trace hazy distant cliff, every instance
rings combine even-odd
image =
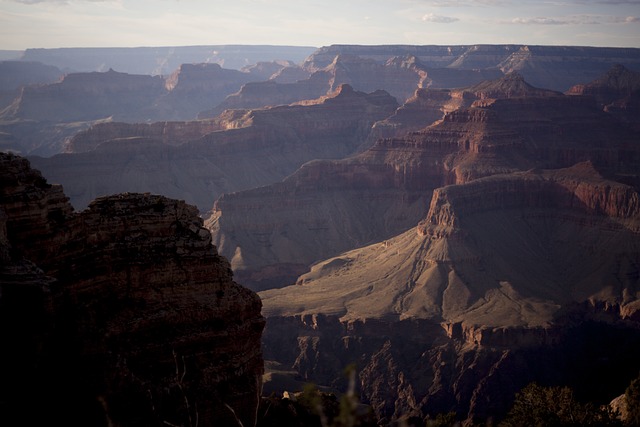
[[[31,162],[54,182],[63,184],[75,207],[84,207],[96,196],[129,191],[145,192],[149,191],[183,199],[198,206],[201,211],[210,210],[219,194],[260,186],[278,181],[295,171],[301,164],[316,158],[341,158],[354,152],[365,140],[373,123],[391,114],[397,107],[396,101],[386,93],[381,91],[369,94],[358,92],[345,85],[330,95],[305,105],[283,106],[275,108],[232,112],[215,120],[155,125],[100,125],[75,138],[72,145],[85,146],[84,152],[57,155],[50,158],[32,157]],[[96,148],[85,152],[87,147]]]

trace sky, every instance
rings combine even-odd
[[[29,48],[175,46],[236,44],[287,45],[320,47],[335,44],[401,44],[424,45],[508,44],[640,47],[640,0],[326,0],[0,0],[0,50],[21,50]]]

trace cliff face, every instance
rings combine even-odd
[[[239,70],[249,64],[255,64],[262,61],[285,60],[290,60],[297,63],[302,61],[316,49],[308,46],[271,46],[239,45],[203,45],[201,46],[177,46],[122,48],[82,48],[28,49],[24,52],[23,60],[36,61],[56,66],[62,69],[70,69],[81,72],[105,71],[110,68],[123,72],[134,74],[161,75],[169,75],[183,64],[215,63],[230,69]]]
[[[2,154],[2,192],[0,203],[6,234],[2,234],[3,252],[2,286],[3,348],[14,348],[24,341],[31,345],[17,350],[27,356],[19,359],[9,352],[3,372],[2,396],[3,416],[36,422],[60,419],[71,425],[110,423],[117,425],[161,425],[165,423],[211,425],[235,423],[236,416],[245,425],[254,425],[261,387],[262,361],[260,338],[264,324],[259,297],[234,282],[228,262],[216,253],[207,230],[203,228],[196,208],[179,201],[147,194],[124,194],[98,199],[80,213],[73,212],[59,186],[50,186],[24,159]],[[23,335],[8,325],[27,317],[15,309],[14,304],[36,314]],[[69,394],[53,392],[63,380]],[[26,380],[18,373],[30,370]]]

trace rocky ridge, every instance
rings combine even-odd
[[[0,311],[4,320],[0,335],[7,352],[3,352],[2,417],[32,423],[59,420],[70,426],[112,422],[121,425],[191,424],[214,425],[235,423],[239,418],[244,425],[254,425],[261,388],[262,360],[260,337],[264,322],[260,300],[254,293],[234,283],[228,262],[217,254],[195,207],[166,197],[147,194],[123,194],[96,199],[85,211],[75,213],[59,186],[51,186],[25,159],[3,153],[0,204],[2,257]],[[65,382],[67,394],[58,392],[60,382]],[[17,332],[12,325],[26,325]]]

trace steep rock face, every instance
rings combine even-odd
[[[264,338],[266,358],[284,362],[309,380],[328,385],[338,385],[338,367],[357,362],[362,395],[387,421],[405,415],[432,415],[453,410],[468,420],[503,416],[515,392],[531,381],[577,386],[584,397],[606,403],[635,375],[636,363],[631,361],[640,356],[640,281],[639,266],[640,201],[637,189],[604,179],[587,163],[564,170],[519,172],[482,178],[462,185],[448,186],[435,191],[426,219],[418,227],[384,242],[347,252],[317,264],[293,286],[260,292],[268,325]],[[619,339],[624,350],[615,347]]]
[[[415,89],[421,87],[426,75],[422,65],[415,57],[411,56],[391,58],[381,65],[370,59],[364,59],[357,56],[345,55],[337,55],[329,66],[324,69],[331,74],[330,90],[334,90],[338,86],[342,84],[349,84],[358,90],[369,92],[382,89],[388,92],[398,100],[401,104],[414,93]]]
[[[449,338],[441,326],[428,320],[414,319],[395,322],[386,319],[357,322],[341,322],[334,316],[269,317],[264,337],[265,358],[283,361],[294,368],[306,381],[343,388],[338,374],[347,366],[356,364],[358,372],[359,397],[373,407],[382,425],[392,425],[400,418],[411,416],[434,418],[438,414],[455,412],[459,420],[481,424],[500,421],[511,406],[514,395],[531,381],[548,386],[560,385],[573,387],[580,399],[606,404],[637,375],[637,358],[640,353],[640,335],[636,324],[615,321],[615,316],[595,314],[590,306],[573,310],[574,323],[564,322],[545,329],[506,329],[495,334],[506,338],[496,345],[470,344],[458,338]],[[609,323],[601,321],[606,316]]]
[[[300,67],[296,65],[293,61],[281,60],[269,61],[271,62],[264,61],[260,61],[254,64],[248,65],[241,68],[241,71],[252,75],[256,81],[269,80],[277,76],[286,68],[291,68],[295,69]]]
[[[21,269],[2,267],[2,306],[4,348],[11,348],[21,342],[32,342],[23,361],[7,356],[18,365],[4,365],[3,374],[3,417],[31,422],[62,420],[71,425],[93,425],[98,424],[133,425],[189,424],[212,425],[236,423],[236,416],[245,425],[254,425],[261,387],[262,361],[260,338],[264,324],[259,297],[234,282],[228,262],[217,254],[194,206],[163,197],[146,194],[124,194],[97,199],[84,212],[74,213],[58,186],[52,186],[22,158],[2,154],[2,193],[0,200],[5,236],[0,239],[6,249],[2,258]],[[37,315],[23,336],[12,331],[8,325],[24,316],[14,317],[16,303]],[[28,384],[12,370],[23,367],[35,369],[28,377]],[[24,391],[32,387],[28,401],[22,393],[12,394],[12,389]],[[68,394],[54,392],[64,380]],[[28,275],[28,259],[43,270],[32,267]],[[43,326],[43,319],[52,319],[49,328]]]
[[[365,94],[345,86],[317,103],[231,113],[214,122],[227,130],[208,133],[198,140],[175,146],[164,144],[162,139],[153,137],[121,137],[99,145],[95,150],[83,153],[58,155],[51,158],[31,158],[32,163],[54,182],[62,184],[75,207],[85,207],[94,197],[121,192],[154,192],[181,199],[196,205],[202,212],[211,209],[214,201],[221,193],[257,187],[279,181],[296,170],[301,164],[316,158],[341,158],[353,153],[365,140],[373,123],[390,114],[398,107],[396,101],[384,92]],[[190,129],[203,130],[204,122],[190,122],[185,125]],[[134,132],[139,126],[131,126]]]

